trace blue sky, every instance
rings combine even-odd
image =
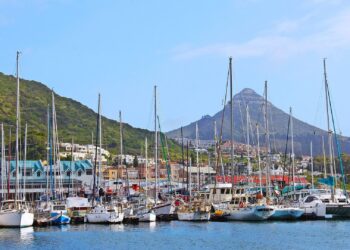
[[[230,1],[192,0],[163,1],[149,0],[110,1],[46,0],[0,0],[0,71],[9,74],[15,74],[15,54],[17,50],[22,51],[21,68],[21,77],[43,82],[61,95],[73,98],[96,110],[97,94],[101,92],[103,115],[115,119],[121,109],[125,121],[136,127],[152,129],[152,94],[154,84],[158,84],[159,112],[163,130],[167,131],[189,123],[207,114],[212,115],[222,108],[228,60],[231,55],[234,61],[234,93],[248,87],[262,95],[264,81],[268,79],[270,101],[287,112],[291,105],[296,117],[323,128],[326,124],[324,115],[322,58],[328,57],[328,72],[338,127],[345,135],[350,135],[350,119],[348,110],[350,55],[350,0],[240,0]]]

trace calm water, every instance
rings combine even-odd
[[[224,222],[190,223],[175,221],[149,224],[129,225],[71,225],[60,227],[9,229],[0,229],[0,249],[121,249],[246,249],[343,249],[350,249],[350,220],[346,221],[314,221],[292,222],[270,222],[256,223]]]

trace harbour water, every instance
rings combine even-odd
[[[203,223],[181,222],[177,221],[148,223],[136,225],[97,225],[87,224],[56,227],[11,229],[5,228],[0,229],[0,249],[101,249],[218,249],[332,249],[349,249],[350,243],[350,220],[326,220],[324,221],[267,222],[257,223],[235,222],[211,222]]]

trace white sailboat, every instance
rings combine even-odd
[[[95,152],[94,175],[93,187],[92,204],[92,208],[86,215],[87,221],[90,223],[121,223],[124,218],[124,214],[121,208],[114,205],[105,205],[101,203],[96,205],[95,204],[95,196],[97,188],[96,177],[100,179],[101,169],[101,163],[99,163],[99,172],[97,176],[97,157],[101,162],[101,149],[98,153],[97,146],[99,143],[101,147],[101,106],[100,93],[98,99],[98,115],[97,122],[96,145]],[[99,180],[97,180],[97,183],[99,183]]]
[[[0,209],[0,227],[25,227],[32,226],[34,221],[34,214],[30,212],[28,207],[25,201],[25,193],[20,201],[19,188],[19,177],[20,179],[19,170],[19,132],[20,110],[20,93],[19,70],[19,56],[20,52],[17,52],[16,63],[17,91],[16,114],[16,173],[15,196],[15,200],[6,200],[2,201]]]
[[[175,214],[175,206],[172,200],[160,201],[159,202],[158,196],[159,192],[158,183],[158,141],[157,120],[157,86],[154,86],[154,112],[155,144],[154,156],[155,162],[155,204],[153,208],[154,211],[156,215],[159,219],[163,219],[167,220],[172,218]]]

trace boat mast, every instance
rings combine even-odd
[[[157,125],[157,87],[155,84],[154,89],[154,122],[155,140],[154,158],[155,162],[155,205],[157,204],[158,198],[158,144]]]
[[[123,140],[122,125],[122,115],[120,110],[119,112],[119,122],[120,132],[119,130],[120,134],[120,166],[122,166],[123,162]]]
[[[199,140],[198,136],[199,138],[198,132],[199,134],[198,129],[198,123],[196,123],[196,157],[197,173],[197,182],[198,192],[200,189],[200,172],[199,167],[200,169],[199,162]]]
[[[291,147],[292,153],[291,151],[292,165],[292,174],[293,190],[295,196],[295,163],[294,146],[294,139],[293,124],[293,120],[292,109],[290,106],[290,117],[291,133]]]
[[[95,202],[96,184],[96,179],[97,161],[97,150],[99,130],[100,129],[99,126],[100,107],[100,94],[98,94],[98,111],[97,118],[96,135],[95,153],[94,166],[93,184],[92,199],[92,207],[93,207]]]
[[[267,95],[267,81],[265,81],[265,122],[266,140],[267,148],[266,173],[266,196],[269,197],[271,196],[270,183],[270,156],[271,152],[270,145],[269,131],[268,126],[268,111],[267,104],[268,106]]]
[[[1,127],[1,183],[2,197],[1,195],[2,200],[7,200],[3,197],[5,197],[5,191],[4,193],[5,187],[4,188],[5,177],[5,167],[6,169],[5,162],[5,153],[4,136],[4,127],[2,122]]]
[[[70,173],[71,184],[72,190],[72,196],[74,196],[74,187],[73,172],[73,152],[74,142],[72,137],[71,150],[71,154],[70,169],[71,172]],[[69,194],[69,184],[68,186],[68,196]]]
[[[185,172],[184,157],[184,141],[183,132],[183,128],[181,125],[181,146],[182,162],[182,176],[183,174],[182,183],[182,188],[184,184],[185,173],[184,175]]]
[[[310,158],[311,164],[311,179],[312,189],[314,189],[314,169],[313,154],[313,144],[311,140],[310,145],[310,150],[311,160]]]
[[[234,184],[234,144],[233,125],[233,92],[232,73],[232,57],[229,57],[229,66],[230,84],[230,131],[231,139],[230,137],[231,147],[231,178],[232,190],[232,194],[233,196]]]
[[[259,177],[260,194],[262,195],[262,175],[261,166],[260,149],[260,143],[259,136],[260,138],[259,131],[259,125],[260,124],[256,123],[256,127],[257,141],[257,147],[258,161]]]
[[[20,108],[20,89],[19,70],[19,57],[20,53],[21,52],[17,51],[16,62],[16,71],[17,85],[17,89],[16,108],[16,143],[15,147],[16,167],[16,177],[15,182],[16,180],[15,191],[15,201],[16,207],[18,206],[17,203],[18,197],[19,177],[19,132]]]
[[[328,88],[328,84],[326,68],[326,59],[324,58],[323,60],[324,76],[325,91],[326,105],[327,124],[328,136],[329,155],[330,173],[332,178],[334,178],[333,168],[333,164],[332,145],[332,131],[330,126],[329,109],[329,103]],[[331,198],[333,202],[334,200],[334,185],[332,182],[331,193]]]
[[[323,160],[324,164],[323,166],[324,174],[324,178],[328,177],[327,176],[327,170],[326,166],[327,168],[326,159],[325,147],[324,142],[324,136],[322,136],[322,146]]]
[[[250,106],[246,105],[246,124],[247,132],[246,130],[247,138],[247,167],[248,177],[251,173],[251,169],[250,154],[250,143],[249,126],[250,121],[249,112],[249,107]]]
[[[24,147],[24,162],[23,167],[24,167],[23,184],[23,201],[27,200],[26,199],[26,168],[27,152],[27,122],[25,125],[25,130]]]
[[[99,113],[98,124],[99,122],[99,129],[98,133],[99,141],[98,160],[98,173],[97,186],[98,190],[101,184],[101,180],[102,156],[102,130],[101,107],[101,103],[98,105],[100,106]]]
[[[145,183],[146,197],[146,201],[148,201],[148,195],[147,197],[148,191],[148,146],[147,137],[145,137]]]

